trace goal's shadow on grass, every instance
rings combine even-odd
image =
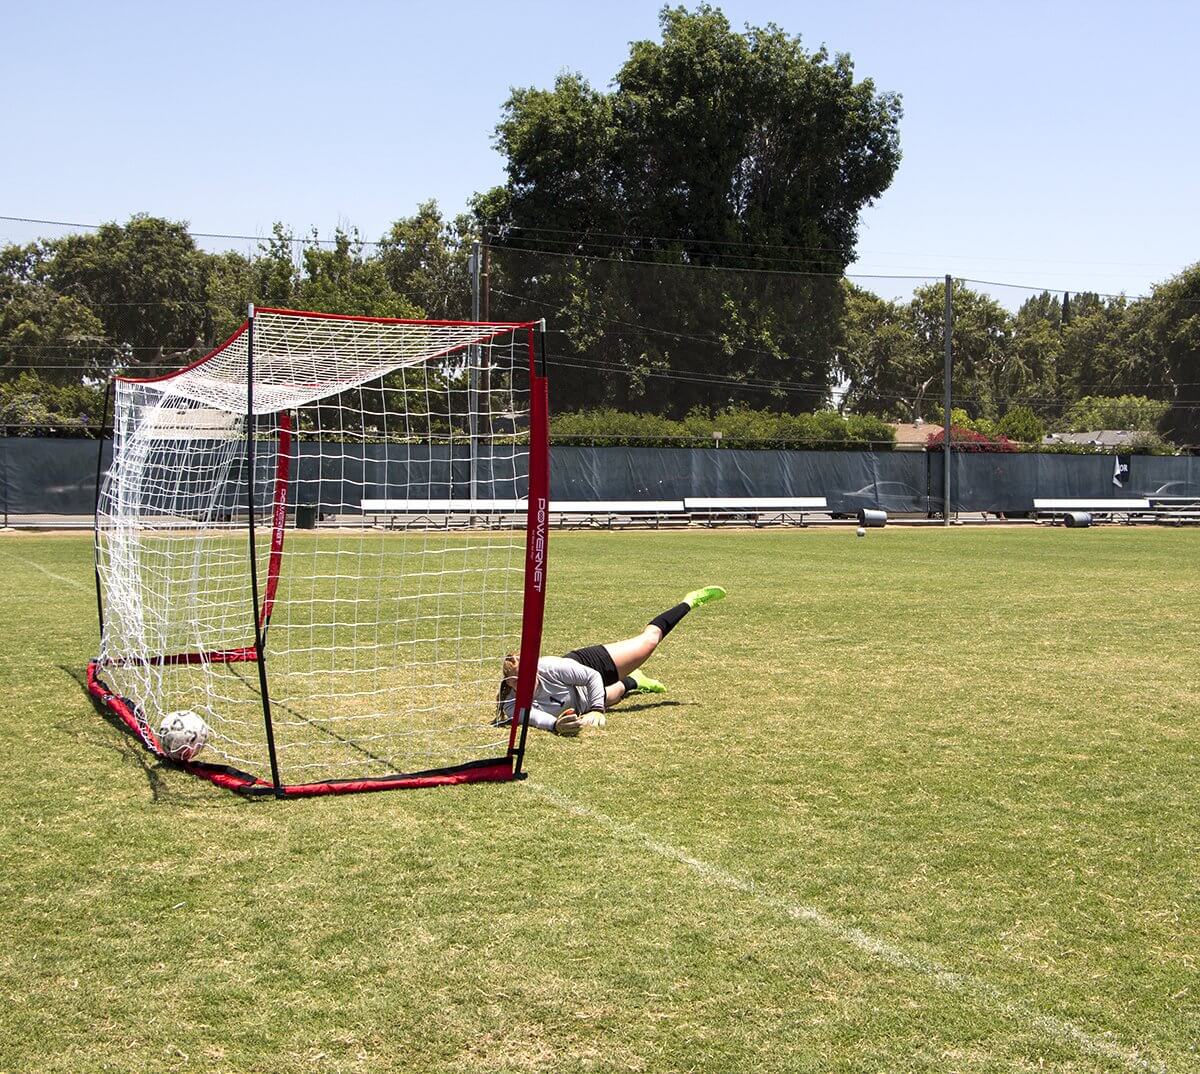
[[[152,801],[168,805],[207,806],[218,808],[231,799],[245,803],[256,802],[256,798],[226,793],[213,793],[216,788],[209,782],[196,778],[184,770],[146,750],[123,721],[99,702],[88,690],[85,676],[75,668],[61,664],[57,667],[75,682],[91,703],[93,708],[117,733],[116,737],[95,735],[62,725],[58,728],[88,745],[113,752],[127,765],[140,770],[147,783]]]
[[[391,772],[398,772],[402,770],[393,761],[361,744],[349,736],[342,735],[318,721],[301,712],[294,707],[275,699],[272,703],[273,710],[286,712],[295,719],[300,721],[332,740],[344,744],[364,758],[381,766]],[[249,689],[253,690],[253,685],[235,666],[230,668],[233,675],[240,680]]]

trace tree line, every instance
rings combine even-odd
[[[0,424],[42,431],[67,431],[87,425],[99,410],[100,385],[112,372],[149,373],[179,367],[214,346],[241,324],[248,303],[380,316],[463,318],[470,314],[469,243],[483,231],[474,215],[445,220],[434,202],[426,202],[411,216],[397,220],[376,244],[341,231],[330,244],[293,236],[279,225],[254,255],[200,250],[182,223],[142,215],[95,232],[0,249]],[[1200,442],[1196,419],[1200,370],[1200,268],[1193,267],[1137,300],[1078,293],[1032,295],[1014,312],[958,281],[953,284],[955,426],[1033,443],[1046,431],[1121,428],[1162,431],[1182,445]],[[840,414],[941,422],[943,284],[919,286],[908,301],[884,299],[843,278],[830,360],[812,383],[766,382],[731,363],[706,363],[687,350],[677,331],[667,337],[682,350],[677,362],[642,370],[640,395],[632,386],[638,374],[618,367],[621,348],[648,338],[629,322],[588,332],[579,321],[549,332],[553,379],[564,436],[596,436],[617,413],[634,415],[620,427],[622,437],[665,437],[649,416],[673,422],[674,437],[697,425],[696,414],[772,413],[798,415],[835,405]],[[504,249],[491,251],[489,283],[504,296]],[[563,258],[554,252],[543,258],[543,275],[552,280]],[[601,271],[615,278],[623,263],[604,260]],[[530,247],[519,254],[527,266],[539,257]],[[526,317],[543,311],[535,307],[505,312]],[[590,299],[581,286],[572,299]]]
[[[1180,444],[1200,444],[1200,265],[1194,265],[1137,299],[1091,293],[1035,294],[1012,312],[984,293],[953,282],[953,397],[966,425],[999,426],[1017,414],[1026,440],[1032,421],[1046,428],[1074,430],[1105,428],[1156,429]],[[886,300],[846,281],[843,285],[844,307],[837,371],[846,385],[845,406],[854,411],[885,413],[904,420],[941,416],[940,401],[943,396],[944,284],[919,286],[908,301]]]

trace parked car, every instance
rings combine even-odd
[[[845,518],[853,516],[861,509],[882,509],[891,514],[906,514],[922,513],[929,517],[939,517],[942,513],[943,497],[930,495],[905,482],[897,481],[883,481],[869,484],[853,491],[835,493],[832,498],[839,508],[831,514],[833,518]]]
[[[1195,483],[1181,480],[1173,480],[1160,485],[1156,490],[1145,494],[1152,504],[1159,504],[1177,507],[1200,505],[1200,490]]]

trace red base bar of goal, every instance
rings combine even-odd
[[[90,694],[108,711],[120,719],[147,750],[164,761],[217,785],[241,794],[253,796],[280,794],[284,797],[296,798],[335,794],[454,785],[477,782],[506,782],[514,778],[512,753],[503,757],[470,762],[450,768],[415,773],[353,779],[333,780],[304,784],[284,784],[277,790],[273,784],[232,767],[201,762],[178,762],[168,757],[163,751],[152,728],[148,725],[131,700],[113,693],[99,675],[100,662],[92,659],[87,668],[87,686]]]

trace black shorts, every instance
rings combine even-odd
[[[564,659],[572,660],[600,673],[603,685],[607,687],[617,683],[620,679],[616,665],[606,647],[602,645],[591,645],[572,650],[564,655]]]

